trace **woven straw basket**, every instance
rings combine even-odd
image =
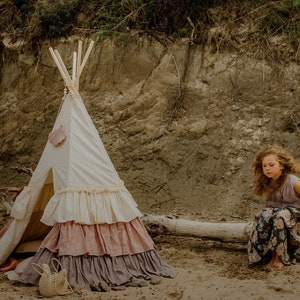
[[[54,272],[51,272],[50,266],[48,264],[44,264],[40,265],[33,263],[32,266],[41,276],[39,282],[39,291],[42,296],[48,297],[52,297],[58,295],[65,295],[73,292],[73,291],[67,279],[67,270],[63,268],[61,264],[57,259],[53,258],[51,261]],[[54,265],[54,261],[60,266],[61,270],[59,272]]]

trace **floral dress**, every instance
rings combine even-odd
[[[286,265],[294,264],[296,261],[296,257],[297,251],[300,246],[300,197],[294,191],[294,184],[299,178],[294,175],[288,175],[287,179],[282,187],[267,199],[266,204],[268,206],[256,214],[249,240],[247,248],[248,252],[249,268],[259,264],[267,262],[270,257],[271,253],[275,251],[276,253]]]

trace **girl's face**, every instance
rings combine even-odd
[[[271,154],[266,156],[262,159],[262,165],[263,173],[269,178],[271,178],[275,180],[279,178],[282,173],[283,167],[279,162],[278,159],[277,155]]]

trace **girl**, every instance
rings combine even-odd
[[[255,217],[255,220],[248,244],[248,249],[249,267],[266,263],[263,269],[270,272],[271,269],[280,269],[284,266],[296,263],[296,253],[300,245],[300,179],[295,175],[299,170],[298,166],[290,154],[281,147],[277,145],[272,145],[261,150],[257,153],[255,159],[252,164],[254,171],[254,194],[266,197],[266,208],[262,209]]]

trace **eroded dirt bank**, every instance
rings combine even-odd
[[[81,95],[117,170],[138,203],[141,210],[146,213],[183,215],[193,219],[225,221],[229,220],[248,221],[262,204],[252,196],[252,173],[249,165],[255,153],[262,145],[275,142],[287,147],[296,157],[300,159],[298,126],[300,117],[299,100],[299,66],[293,63],[281,64],[259,59],[249,55],[229,52],[218,53],[196,45],[191,45],[188,39],[166,44],[144,38],[122,41],[107,40],[95,45],[81,77],[80,87]],[[38,57],[17,47],[2,48],[0,107],[0,139],[1,163],[0,168],[1,186],[23,186],[30,177],[10,169],[14,166],[34,168],[41,154],[54,121],[64,92],[64,84],[48,50],[50,46],[59,50],[68,68],[72,66],[72,52],[77,50],[78,36],[54,42],[44,41]],[[85,51],[89,41],[82,38]]]

